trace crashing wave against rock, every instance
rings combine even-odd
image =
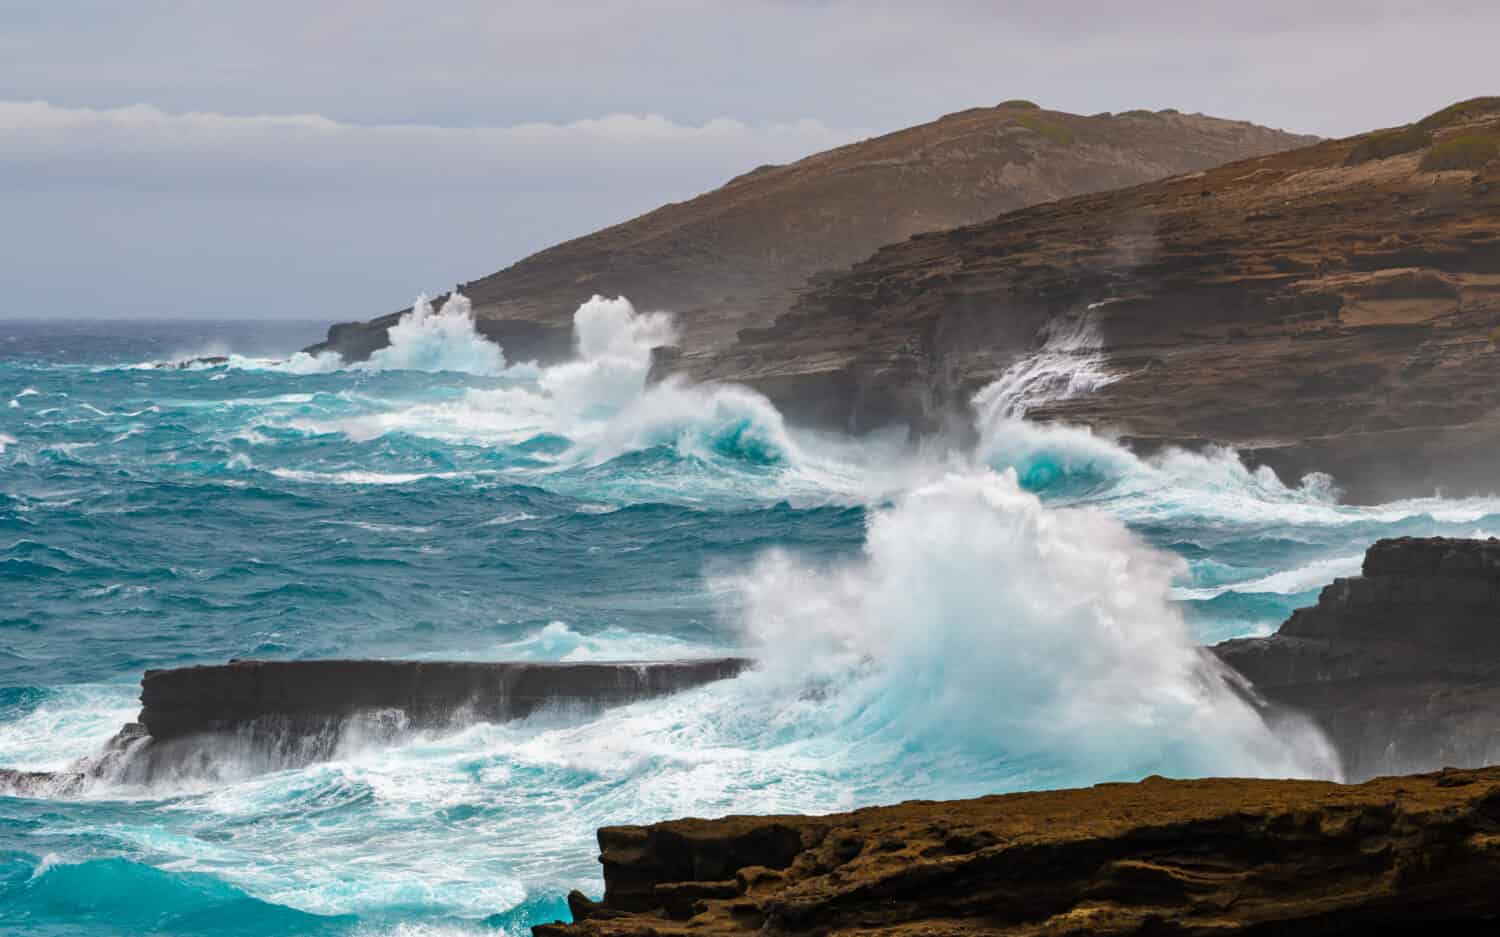
[[[1214,648],[1220,658],[1246,676],[1274,709],[1304,712],[1320,726],[1338,751],[1348,779],[1450,766],[1477,767],[1500,760],[1500,575],[1500,540],[1398,538],[1379,541],[1368,550],[1360,577],[1338,579],[1322,591],[1317,606],[1297,611],[1272,637],[1230,640]]]
[[[181,777],[212,778],[249,775],[326,760],[351,746],[392,741],[411,732],[525,718],[545,709],[588,712],[666,695],[740,674],[750,663],[738,657],[694,660],[608,663],[383,661],[373,660],[279,661],[236,660],[228,664],[147,671],[143,679],[139,721],[125,726],[103,749],[64,772],[34,772],[0,768],[0,788],[31,796],[61,796],[76,793],[95,781],[137,785]]]

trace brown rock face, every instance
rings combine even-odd
[[[1384,779],[1353,787],[1320,782],[1218,779],[1102,785],[1089,789],[1007,795],[957,802],[918,802],[822,817],[732,817],[602,829],[599,834],[606,889],[602,904],[572,896],[576,924],[538,926],[537,937],[635,937],[697,934],[1063,935],[1380,935],[1429,933],[1433,927],[1485,928],[1500,915],[1500,897],[1491,884],[1500,866],[1500,768]]]
[[[1302,145],[1313,139],[1234,121],[1166,112],[1087,117],[1039,109],[1023,101],[965,111],[929,123],[815,155],[789,165],[760,167],[709,193],[540,252],[496,274],[465,284],[481,332],[502,344],[510,361],[555,360],[570,353],[572,313],[593,294],[626,295],[641,309],[666,309],[676,313],[687,357],[732,342],[737,329],[770,324],[814,273],[842,270],[878,247],[918,233],[973,222],[1038,202],[1127,185]],[[399,313],[365,324],[336,325],[323,346],[360,361],[386,343],[386,331]]]
[[[1500,540],[1404,539],[1380,540],[1367,553],[1362,576],[1337,580],[1322,591],[1317,606],[1299,610],[1272,637],[1231,640],[1213,648],[1217,655],[1249,679],[1259,695],[1276,709],[1295,710],[1314,719],[1338,751],[1347,777],[1357,779],[1448,765],[1472,767],[1500,762]]]
[[[1332,141],[1122,190],[1050,203],[887,247],[809,293],[770,328],[745,330],[733,349],[677,365],[695,378],[740,381],[761,388],[794,417],[855,430],[894,420],[927,427],[966,407],[972,394],[1037,345],[1043,325],[1090,309],[1118,382],[1028,415],[1114,429],[1146,445],[1208,441],[1232,444],[1288,476],[1315,469],[1332,472],[1356,500],[1382,499],[1441,486],[1446,494],[1491,490],[1500,444],[1500,353],[1500,162],[1463,141],[1500,138],[1500,97],[1450,107],[1412,127]]]

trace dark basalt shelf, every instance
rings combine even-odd
[[[186,775],[213,779],[294,767],[339,756],[350,732],[366,743],[397,743],[411,732],[524,718],[543,710],[589,712],[679,692],[741,674],[752,662],[742,657],[644,662],[473,662],[381,660],[233,661],[223,664],[146,671],[143,678],[139,721],[125,726],[98,751],[61,772],[0,768],[0,793],[42,797],[72,796],[99,782],[141,785]]]
[[[142,684],[140,721],[153,739],[166,740],[194,734],[229,731],[273,717],[291,723],[337,720],[357,713],[386,710],[401,713],[414,728],[438,725],[454,719],[495,722],[525,717],[546,706],[600,708],[665,695],[740,674],[751,662],[740,657],[656,662],[476,662],[384,660],[232,661],[228,664],[146,671]]]

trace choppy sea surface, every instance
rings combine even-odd
[[[1115,377],[1092,351],[1086,319],[1059,327],[976,401],[977,433],[955,442],[815,435],[788,428],[770,403],[743,388],[646,383],[651,347],[670,340],[671,320],[601,299],[579,308],[577,360],[545,369],[510,360],[477,337],[462,305],[410,315],[372,362],[355,366],[293,353],[320,336],[323,323],[0,321],[0,767],[58,769],[91,754],[136,713],[141,670],[254,656],[597,660],[749,653],[762,665],[738,679],[588,717],[565,713],[380,741],[347,738],[333,761],[266,773],[229,763],[140,787],[102,780],[64,798],[0,797],[0,932],[44,935],[525,934],[528,924],[566,917],[565,893],[601,891],[593,834],[599,825],[735,812],[827,812],[915,797],[951,797],[1163,774],[1337,775],[1337,767],[1314,732],[1267,729],[1195,648],[1202,643],[1269,630],[1335,576],[1356,572],[1364,547],[1380,536],[1500,532],[1500,499],[1424,499],[1360,508],[1339,504],[1336,478],[1285,479],[1246,470],[1232,452],[1170,453],[1146,461],[1087,431],[1026,423],[1026,406],[1047,397],[1088,392]],[[215,353],[228,363],[152,368]]]

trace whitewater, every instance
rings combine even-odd
[[[519,722],[424,733],[348,733],[331,761],[290,767],[224,759],[148,785],[105,780],[63,797],[0,797],[0,929],[40,934],[436,935],[514,933],[565,916],[568,890],[601,891],[593,834],[601,825],[740,812],[827,812],[917,797],[953,797],[1169,775],[1338,776],[1338,764],[1315,730],[1289,723],[1269,729],[1200,645],[1272,629],[1384,535],[1485,535],[1500,529],[1500,499],[1418,499],[1368,507],[1340,504],[1336,478],[1279,479],[1222,449],[1141,457],[1089,430],[1027,422],[1036,403],[1093,392],[1119,377],[1100,354],[1087,312],[1052,324],[1036,347],[975,399],[975,443],[914,445],[895,432],[857,439],[800,430],[748,388],[649,381],[653,348],[674,341],[672,316],[599,296],[578,308],[573,360],[539,368],[480,338],[464,298],[437,309],[420,299],[368,363],[296,352],[317,337],[311,324],[0,323],[0,767],[58,770],[89,756],[136,713],[141,671],[238,657],[619,660],[748,654],[761,664],[737,679],[591,716],[552,711]]]

